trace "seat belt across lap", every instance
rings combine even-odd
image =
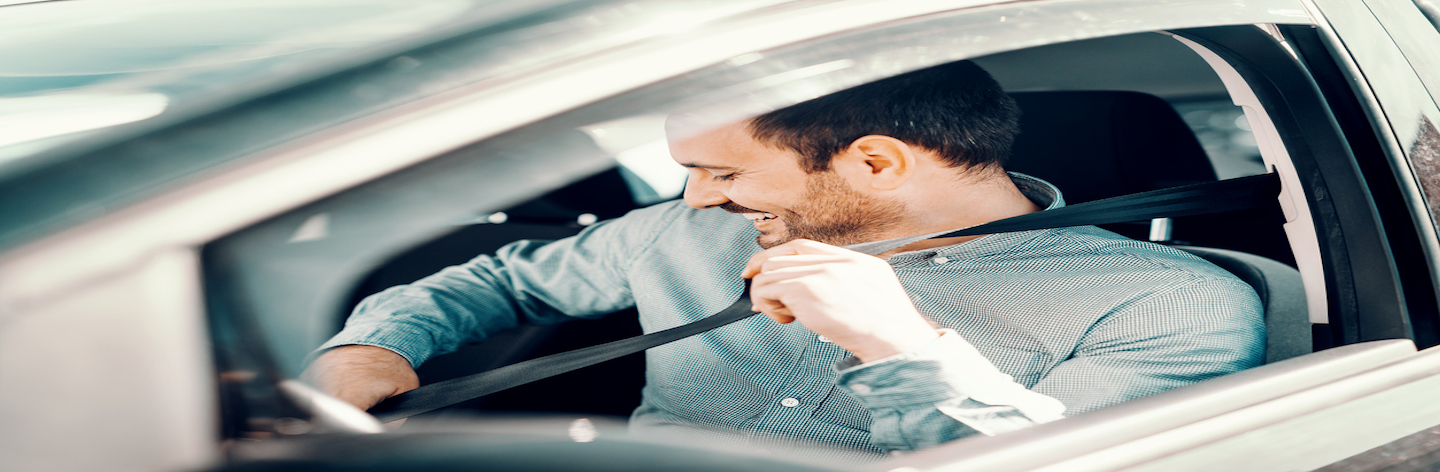
[[[1077,226],[1142,221],[1163,217],[1178,217],[1267,207],[1276,204],[1281,187],[1277,174],[1271,173],[1157,190],[1115,197],[1017,216],[957,230],[844,246],[873,256],[923,240]],[[757,314],[751,311],[748,279],[745,291],[735,303],[715,314],[685,325],[603,344],[537,358],[479,373],[426,385],[384,400],[368,411],[383,422],[398,420],[638,352],[721,327]]]

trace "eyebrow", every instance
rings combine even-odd
[[[678,164],[683,167],[690,168],[697,168],[709,170],[737,170],[737,167],[727,166],[708,165],[701,163],[695,163],[686,162]]]

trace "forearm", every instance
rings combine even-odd
[[[416,366],[434,356],[452,351],[463,343],[482,341],[492,334],[525,323],[543,324],[559,322],[575,317],[599,316],[634,305],[625,275],[629,262],[653,240],[654,220],[664,221],[664,211],[644,210],[630,216],[593,225],[576,236],[553,242],[521,241],[504,246],[492,256],[481,256],[407,285],[394,287],[368,297],[357,307],[342,331],[321,349],[347,344],[375,345],[396,351]]]
[[[343,330],[320,348],[324,349],[347,344],[359,344],[379,346],[395,351],[417,366],[430,357],[452,351],[463,343],[482,340],[492,333],[514,327],[518,322],[517,288],[507,272],[514,270],[502,260],[488,256],[481,256],[463,264],[450,267],[410,284],[393,287],[367,297],[354,309]]]

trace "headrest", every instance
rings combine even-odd
[[[1022,110],[1021,131],[1006,169],[1040,177],[1058,186],[1069,204],[1144,191],[1216,180],[1216,175],[1204,151],[1192,131],[1168,103],[1156,96],[1133,92],[1105,91],[1076,92],[1023,92],[1011,94]]]

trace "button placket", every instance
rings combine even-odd
[[[810,421],[811,411],[828,393],[834,385],[831,374],[836,357],[845,355],[841,349],[827,338],[810,333],[811,344],[801,354],[795,365],[795,375],[776,392],[769,406],[751,430],[753,434],[784,434],[788,431],[793,431]]]

